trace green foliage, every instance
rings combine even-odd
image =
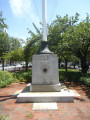
[[[21,48],[19,48],[15,50],[8,53],[4,55],[4,59],[14,61],[24,61],[24,52],[23,54],[24,50]]]
[[[60,81],[63,75],[64,77],[63,81],[64,80],[65,81],[74,82],[78,82],[80,78],[82,75],[82,73],[80,72],[74,72],[70,71],[66,72],[64,71],[60,71],[59,73],[60,75],[60,79],[59,77]]]
[[[2,32],[3,28],[7,28],[7,26],[4,22],[5,18],[3,18],[3,15],[1,10],[0,13],[0,32]]]
[[[88,86],[90,86],[90,73],[84,74],[81,72],[77,71],[73,70],[75,71],[70,70],[66,72],[64,72],[66,71],[62,69],[60,70],[59,71],[59,80],[65,82],[65,81],[79,83],[77,82],[81,82]]]
[[[61,59],[63,58],[65,62],[65,66],[67,66],[67,61],[70,61],[72,57],[74,62],[74,64],[79,58],[81,61],[82,72],[85,73],[87,72],[87,69],[88,67],[86,63],[86,59],[87,59],[89,55],[90,45],[90,18],[88,14],[87,13],[86,19],[79,23],[78,24],[79,18],[79,14],[77,13],[74,15],[76,16],[68,17],[68,15],[67,15],[63,17],[62,17],[58,15],[57,17],[48,28],[49,28],[48,41],[50,50],[57,54],[60,60]],[[66,69],[67,71],[67,67],[65,67]],[[78,56],[78,59],[77,58]]]
[[[0,120],[8,120],[9,118],[6,114],[5,116],[0,114]]]
[[[73,28],[73,26],[75,27],[78,21],[79,14],[77,12],[76,15],[71,17],[70,17],[67,15],[63,17],[62,17],[58,15],[56,19],[56,21],[55,19],[49,27],[48,26],[49,30],[48,41],[50,50],[57,54],[59,59],[61,59],[61,61],[64,60],[65,62],[65,68],[67,72],[67,62],[70,61],[71,63],[71,59],[73,55],[73,60],[75,58],[72,52],[73,51],[71,51],[68,49],[69,47],[68,43],[67,43],[65,33],[69,30],[72,25]],[[65,40],[64,38],[65,36]]]
[[[10,73],[6,71],[4,71],[0,72],[0,88],[5,87],[13,82],[25,82],[30,83],[32,80],[32,70],[31,69],[26,72],[24,71],[20,71],[15,73]],[[77,83],[82,82],[80,83],[87,85],[85,86],[90,86],[90,73],[84,74],[83,73],[76,70],[70,70],[70,68],[67,72],[63,69],[60,69],[59,72],[59,80],[64,82],[68,81],[69,82],[73,82]]]
[[[20,43],[22,40],[18,38],[11,37],[9,38],[10,40],[10,51],[15,50],[21,47],[21,43]]]
[[[85,77],[81,77],[80,80],[82,83],[90,87],[90,76],[83,76]]]
[[[32,56],[35,52],[36,53],[35,45],[36,47],[35,42],[36,44],[35,38],[33,41],[33,39],[29,41],[28,41],[25,47],[24,48],[24,56],[25,62],[31,61]]]
[[[33,117],[33,113],[27,113],[26,116],[27,118],[32,119]]]
[[[4,33],[4,28],[7,28],[6,24],[4,23],[5,17],[4,19],[1,11],[0,12],[0,57],[2,57],[4,52],[8,51],[10,46],[9,43],[9,37],[7,33]]]
[[[65,81],[79,83],[77,82],[81,82],[88,86],[90,86],[90,79],[89,76],[90,78],[90,73],[84,74],[83,73],[78,71],[79,70],[74,70],[68,69],[67,73],[64,69],[60,69],[59,72],[59,80],[65,82]],[[32,70],[28,70],[27,72],[24,71],[13,73],[14,78],[18,79],[19,82],[31,82],[32,80]]]
[[[12,75],[12,74],[7,71],[1,71],[0,74],[0,88],[1,88],[5,87],[13,82],[15,82],[15,79]]]
[[[6,54],[9,50],[10,46],[9,37],[7,33],[1,32],[0,35],[0,58],[2,62],[2,67],[4,72],[4,56],[3,58],[4,54]]]
[[[2,13],[0,10],[0,59],[2,63],[2,67],[4,72],[4,60],[6,59],[7,60],[20,61],[21,59],[21,53],[22,53],[20,49],[17,49],[21,47],[21,43],[24,41],[21,39],[12,37],[8,36],[8,35],[4,30],[6,27],[7,29],[7,26],[4,22],[5,18],[3,18]]]
[[[26,83],[31,82],[32,78],[32,71],[30,70],[26,71],[28,72],[22,71],[14,73],[13,72],[13,77],[17,79],[18,79],[19,82],[28,82]]]
[[[5,53],[9,51],[10,46],[9,37],[7,33],[3,33],[3,31],[0,36],[0,57],[3,58],[3,53]]]
[[[88,55],[89,51],[90,45],[90,19],[88,14],[87,13],[86,19],[81,22],[75,26],[70,26],[68,30],[63,34],[63,40],[66,44],[67,42],[68,49],[70,52],[71,50],[73,54],[78,57],[81,61],[82,72],[85,73],[86,73],[88,69],[87,69],[88,67],[86,63],[89,53]]]
[[[31,37],[27,38],[27,45],[26,45],[27,47],[29,43],[29,47],[32,48],[33,48],[30,52],[32,51],[35,55],[40,49],[42,37],[42,33],[41,32],[33,22],[33,25],[36,31],[36,34],[34,34],[31,30],[27,29],[29,30],[28,33],[33,37],[29,38]]]
[[[37,34],[35,34],[30,30],[28,28],[28,33],[31,34],[31,37],[27,38],[27,42],[24,48],[24,59],[26,63],[26,70],[24,71],[27,71],[28,67],[28,62],[31,61],[32,57],[32,55],[37,53],[40,49],[41,43],[40,43],[42,36],[39,29],[38,29],[34,23],[33,24],[33,25],[35,29]]]

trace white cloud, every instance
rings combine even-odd
[[[38,25],[39,25],[40,20],[39,19],[37,16],[37,15],[34,14],[33,6],[32,5],[31,0],[9,0],[10,5],[13,13],[17,18],[26,18],[28,22],[29,21],[32,19],[32,21]]]
[[[13,14],[18,17],[24,17],[24,15],[29,13],[31,9],[31,7],[30,9],[31,5],[30,0],[9,0],[9,1]]]

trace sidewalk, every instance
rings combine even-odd
[[[0,114],[4,116],[6,115],[8,116],[8,120],[90,120],[90,93],[87,88],[83,84],[82,86],[78,85],[78,86],[73,84],[73,83],[70,85],[69,86],[67,82],[66,85],[70,88],[68,89],[76,90],[80,95],[79,97],[75,97],[74,99],[74,103],[57,103],[59,109],[57,110],[51,110],[45,111],[47,110],[41,111],[33,111],[32,109],[33,103],[16,103],[16,98],[11,96],[18,90],[22,90],[26,85],[25,83],[19,84],[21,83],[15,83],[10,85],[5,88],[0,89]],[[7,120],[7,118],[5,119]]]

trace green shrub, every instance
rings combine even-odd
[[[1,71],[0,74],[0,88],[5,87],[13,82],[15,82],[15,79],[12,75],[12,74],[7,71]]]
[[[59,80],[63,82],[67,81],[70,82],[75,82],[76,83],[81,82],[87,85],[89,85],[90,83],[90,78],[89,80],[90,74],[90,73],[86,74],[83,74],[82,72],[74,70],[68,70],[66,73],[64,69],[60,69],[59,72]],[[14,78],[18,79],[18,82],[31,82],[32,78],[32,70],[28,70],[27,72],[23,71],[18,71],[20,72],[13,73]],[[81,80],[84,79],[86,80]]]
[[[83,77],[81,77],[80,80],[82,83],[90,87],[90,77],[88,75],[87,77],[85,76]]]
[[[20,81],[18,82],[28,82],[26,83],[31,82],[32,78],[32,71],[30,70],[26,71],[28,72],[22,71],[14,73],[13,74],[14,77]]]
[[[60,81],[64,81],[65,83],[65,81],[78,83],[79,82],[81,82],[88,86],[90,85],[90,73],[84,74],[82,72],[78,71],[73,71],[71,70],[70,72],[70,70],[66,72],[62,69],[60,70],[59,71],[59,79]]]
[[[78,82],[80,78],[82,75],[82,74],[83,73],[79,72],[68,71],[68,72],[63,71],[59,71],[59,80],[62,81],[76,82]],[[63,78],[63,79],[62,80],[62,78]]]

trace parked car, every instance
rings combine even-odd
[[[78,65],[78,68],[81,68],[81,65]]]
[[[61,63],[60,65],[61,67],[65,67],[65,63]]]
[[[32,67],[32,63],[28,63],[28,66],[31,67]]]
[[[20,64],[16,64],[16,67],[22,67],[22,65]]]

